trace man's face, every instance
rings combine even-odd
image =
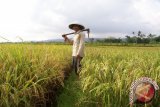
[[[73,28],[74,31],[76,32],[80,30],[79,26],[74,25]]]

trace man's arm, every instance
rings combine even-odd
[[[73,40],[69,39],[66,35],[62,35],[62,36],[65,40],[65,42],[67,42],[71,44],[72,46],[73,44]]]

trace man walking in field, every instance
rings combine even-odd
[[[86,28],[82,25],[78,24],[71,24],[70,23],[69,28],[75,31],[75,34],[73,40],[69,39],[66,35],[63,35],[63,37],[65,40],[65,42],[68,42],[73,45],[72,50],[72,66],[75,71],[76,75],[80,74],[78,73],[79,69],[81,66],[80,61],[81,63],[81,61],[84,56],[85,39],[85,34],[81,31],[85,29]]]

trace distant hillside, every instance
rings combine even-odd
[[[47,39],[49,40],[36,41],[31,41],[34,42],[64,42],[64,39]],[[106,38],[93,38],[95,39],[91,38],[85,38],[86,43],[87,42],[90,42],[91,40],[95,41],[98,40],[102,40]]]

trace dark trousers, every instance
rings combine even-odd
[[[78,71],[81,66],[81,64],[80,63],[83,57],[80,57],[78,60],[76,56],[73,56],[72,59],[72,67],[76,74],[78,74]]]

